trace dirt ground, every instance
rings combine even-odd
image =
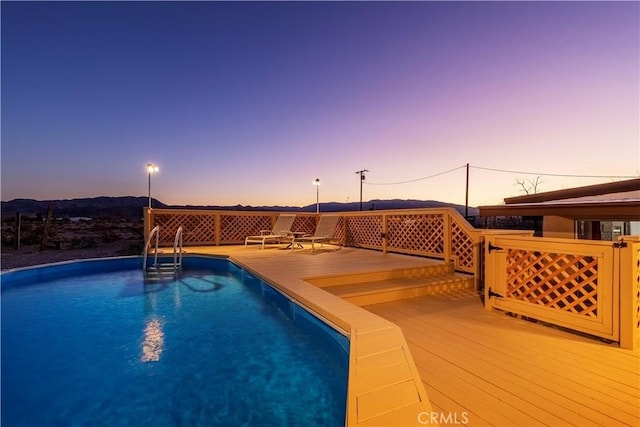
[[[1,231],[2,244],[0,268],[4,270],[43,264],[80,259],[133,255],[140,255],[143,247],[143,222],[139,219],[103,218],[72,220],[68,218],[53,219],[48,230],[45,250],[40,250],[45,230],[44,222],[36,217],[26,217],[22,219],[20,233],[16,233],[16,218],[3,218]],[[14,249],[17,235],[20,239],[21,247],[18,251]]]
[[[136,240],[121,240],[113,242],[101,244],[97,246],[88,248],[66,249],[47,249],[40,252],[39,245],[24,246],[19,250],[7,249],[3,248],[1,254],[0,268],[4,270],[16,268],[57,262],[80,259],[135,255],[139,255],[141,251],[139,246],[140,242]]]

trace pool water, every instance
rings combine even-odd
[[[178,279],[160,284],[144,285],[142,271],[129,269],[105,273],[96,273],[6,287],[3,276],[1,324],[1,426],[91,425],[96,426],[297,426],[344,425],[348,363],[348,340],[262,281],[225,260],[210,260],[213,266],[189,268],[185,258],[185,267]]]

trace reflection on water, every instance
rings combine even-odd
[[[153,318],[148,321],[144,330],[144,340],[142,344],[142,351],[141,362],[148,362],[159,361],[163,349],[164,341],[164,335],[161,322],[159,318]]]
[[[203,275],[204,276],[192,276],[184,280],[178,280],[178,284],[179,283],[188,289],[193,292],[198,292],[202,293],[213,292],[217,291],[223,288],[224,286],[218,282],[208,277]]]
[[[174,303],[177,310],[180,310],[182,306],[182,297],[181,293],[180,286],[174,286]]]
[[[164,336],[162,319],[155,314],[158,307],[158,301],[159,293],[168,290],[172,290],[173,294],[173,301],[175,310],[178,311],[182,308],[184,288],[192,292],[202,293],[219,291],[225,286],[217,280],[214,280],[209,274],[197,275],[193,274],[184,278],[178,278],[170,281],[158,283],[145,283],[143,292],[145,304],[145,311],[148,319],[145,326],[142,347],[141,362],[150,362],[159,361],[164,347]]]

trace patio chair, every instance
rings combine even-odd
[[[259,235],[245,237],[245,249],[249,242],[262,244],[262,250],[267,242],[274,243],[279,243],[285,240],[292,240],[291,229],[296,215],[294,214],[280,214],[277,219],[272,230],[261,230]]]
[[[312,246],[312,254],[315,248],[315,243],[318,242],[322,244],[329,241],[335,240],[336,230],[340,216],[336,215],[321,215],[316,227],[314,234],[300,237],[294,237],[291,246],[293,251],[296,245],[301,245],[302,242],[311,242]]]

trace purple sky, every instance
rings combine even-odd
[[[359,169],[369,169],[363,198],[409,198],[464,203],[465,169],[460,167],[470,162],[470,205],[500,204],[505,197],[523,194],[516,181],[541,179],[539,192],[610,181],[614,178],[576,178],[545,175],[639,176],[640,168],[640,4],[636,2],[256,2],[2,2],[2,116],[1,177],[2,201],[17,198],[47,199],[147,194],[146,162],[157,163],[161,171],[152,177],[152,195],[167,204],[309,205],[316,202],[315,177],[321,180],[320,201],[359,201]],[[419,179],[454,169],[436,178]],[[481,168],[534,173],[499,172]]]

